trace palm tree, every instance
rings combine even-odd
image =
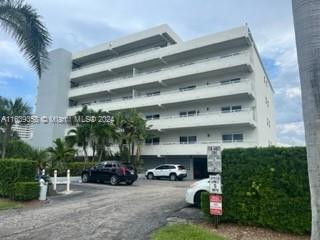
[[[46,28],[40,20],[41,17],[37,14],[36,10],[30,5],[26,3],[22,0],[0,0],[0,26],[15,39],[20,49],[20,50],[31,65],[33,69],[37,72],[39,77],[41,77],[41,73],[44,67],[45,68],[48,61],[48,55],[47,48],[51,42],[51,38]]]
[[[320,240],[320,165],[320,81],[320,27],[319,23],[320,15],[320,0],[293,0],[292,3],[295,29],[297,48],[299,67],[301,85],[304,122],[307,151],[309,180],[311,197],[312,219],[312,227],[311,240]]]
[[[73,157],[74,157],[75,151],[75,150],[67,145],[62,139],[58,138],[53,142],[55,145],[54,147],[50,147],[46,150],[50,153],[52,162],[52,167],[56,167],[60,168],[63,167],[64,163]]]
[[[23,102],[22,98],[16,98],[14,101],[10,100],[0,97],[0,116],[1,120],[4,119],[4,121],[1,121],[1,126],[4,130],[2,142],[2,150],[1,155],[2,159],[4,159],[6,155],[6,149],[9,141],[12,135],[12,126],[15,124],[25,124],[25,122],[19,122],[19,119],[16,119],[17,115],[18,117],[23,116],[27,116],[31,115],[31,107],[27,105],[29,104]]]
[[[87,149],[89,145],[90,140],[91,130],[90,126],[86,125],[80,125],[75,128],[76,129],[71,129],[68,133],[68,134],[65,138],[67,144],[72,147],[75,145],[82,148],[84,155],[84,159],[86,163],[88,160],[88,153]]]

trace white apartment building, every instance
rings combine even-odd
[[[31,140],[32,138],[33,133],[32,132],[32,125],[30,124],[14,124],[12,127],[12,131],[18,132],[17,133],[21,140],[23,140],[27,142]]]
[[[150,168],[163,163],[179,163],[185,165],[189,172],[189,178],[200,178],[206,175],[206,162],[207,146],[218,145],[224,148],[267,146],[276,144],[273,96],[273,90],[248,27],[244,26],[183,42],[176,33],[167,25],[162,25],[72,54],[62,48],[50,52],[51,65],[43,75],[39,83],[36,116],[72,116],[85,105],[95,110],[101,109],[112,112],[135,108],[145,115],[154,137],[147,140],[142,152],[145,168]],[[52,140],[65,134],[65,125],[40,124],[35,126],[33,144],[38,147],[46,147],[52,144]]]

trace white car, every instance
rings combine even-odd
[[[201,192],[209,192],[209,178],[208,178],[201,180],[194,183],[190,185],[186,192],[185,201],[190,204],[192,204],[198,207],[200,207],[201,196]]]
[[[157,167],[152,169],[148,169],[145,174],[146,178],[150,180],[152,179],[163,178],[168,178],[172,181],[179,180],[183,180],[187,175],[187,171],[184,166],[183,166],[179,164],[162,164],[164,165],[157,166]]]

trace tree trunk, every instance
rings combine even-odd
[[[86,164],[88,161],[87,147],[83,147],[84,155],[84,160]]]
[[[10,124],[8,124],[5,129],[4,135],[3,137],[2,150],[1,157],[3,160],[6,156],[6,151],[10,136],[11,132],[12,125]]]
[[[131,161],[133,164],[134,160],[134,147],[135,145],[133,140],[132,144],[131,155]]]
[[[304,122],[307,151],[309,180],[311,197],[312,217],[312,229],[311,240],[320,240],[320,0],[293,0],[292,2],[298,57],[301,85]]]

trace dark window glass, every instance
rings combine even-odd
[[[147,145],[151,145],[152,143],[152,139],[151,138],[147,138],[145,141],[146,146]]]
[[[155,119],[159,119],[160,118],[160,114],[154,114],[153,117]]]
[[[232,142],[232,134],[223,134],[222,137],[223,142]]]
[[[182,144],[184,144],[188,143],[188,140],[187,136],[180,136],[180,143]]]
[[[160,142],[160,138],[159,137],[155,137],[154,139],[153,137],[153,143],[154,145],[158,145]]]
[[[164,169],[164,167],[166,166],[162,165],[160,166],[155,169],[160,170]]]
[[[106,163],[105,168],[112,168],[112,164],[107,164]]]
[[[187,112],[180,112],[179,115],[180,113],[180,117],[186,117],[187,116]]]
[[[181,165],[179,165],[178,168],[180,170],[185,170],[185,167]]]
[[[221,107],[221,111],[222,113],[226,113],[230,112],[230,106],[225,106],[227,107]]]
[[[239,105],[237,106],[232,106],[232,111],[235,112],[241,111],[242,107],[243,106]]]
[[[173,166],[169,166],[169,169],[175,169],[177,167]]]
[[[153,115],[146,115],[146,119],[149,120],[153,119]]]
[[[188,111],[188,116],[192,116],[196,115],[196,111],[194,110],[190,111]]]
[[[189,136],[188,139],[188,143],[192,143],[190,144],[195,143],[197,142],[197,137],[195,136]]]
[[[233,134],[233,140],[236,142],[242,142],[243,140],[243,134]]]

